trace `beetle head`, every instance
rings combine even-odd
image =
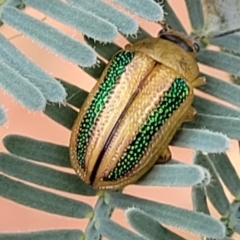
[[[165,40],[169,41],[176,44],[177,45],[187,52],[194,56],[199,52],[200,48],[199,46],[193,39],[186,35],[172,29],[168,25],[164,24],[163,27],[163,29],[158,33],[158,37]]]

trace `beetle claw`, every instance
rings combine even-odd
[[[192,108],[191,106],[188,110],[184,120],[185,122],[194,120],[195,116],[196,118],[197,112],[193,107]]]
[[[158,160],[157,160],[155,164],[163,164],[171,160],[171,152],[168,146],[161,154]]]
[[[201,76],[197,78],[192,82],[192,86],[195,87],[193,88],[201,86],[206,84],[206,80],[205,76]]]

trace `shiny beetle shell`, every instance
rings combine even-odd
[[[118,52],[108,64],[97,83],[89,94],[82,107],[73,127],[70,142],[70,157],[71,163],[76,172],[83,181],[98,189],[120,189],[129,184],[134,183],[142,176],[151,169],[156,162],[165,162],[171,159],[171,155],[168,146],[175,133],[183,122],[193,119],[196,112],[191,106],[193,99],[193,88],[204,84],[205,79],[199,76],[199,69],[194,57],[198,48],[192,40],[181,34],[172,30],[161,31],[158,38],[147,38],[126,46],[125,50]]]

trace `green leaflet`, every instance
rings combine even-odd
[[[48,239],[55,240],[77,239],[78,239],[83,235],[82,231],[78,230],[48,230],[46,231],[39,231],[24,233],[0,233],[0,238],[6,240],[33,240],[31,239],[38,240],[44,240]]]
[[[150,240],[154,240],[158,239],[165,240],[171,239],[172,240],[184,240],[183,238],[176,234],[175,234],[166,228],[161,225],[158,221],[154,219],[149,215],[142,211],[137,208],[131,208],[125,211],[128,220],[131,226],[147,239]]]
[[[79,194],[89,196],[94,196],[96,193],[96,191],[89,187],[78,178],[76,174],[72,174],[57,170],[52,168],[37,164],[31,162],[21,158],[19,158],[13,155],[1,153],[0,156],[0,170],[6,174],[10,176],[46,187],[53,189],[64,191],[70,193]],[[16,166],[22,166],[17,168]]]
[[[51,213],[57,214],[62,216],[66,216],[74,218],[85,218],[88,216],[92,215],[92,208],[88,205],[82,202],[78,201],[45,191],[35,188],[14,180],[0,174],[0,184],[1,186],[0,191],[0,195],[5,198],[12,200],[23,205]],[[71,206],[71,208],[68,207]]]

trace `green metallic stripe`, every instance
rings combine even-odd
[[[92,100],[91,104],[84,117],[80,125],[79,132],[77,138],[77,156],[80,167],[84,169],[85,165],[85,158],[87,146],[91,135],[91,131],[93,127],[98,116],[104,108],[106,102],[108,98],[116,83],[122,74],[122,73],[126,71],[126,66],[130,63],[134,56],[133,52],[126,51],[122,51],[117,54],[112,61],[112,62],[108,69],[104,81],[100,85],[98,91]]]
[[[185,81],[180,78],[176,78],[168,91],[164,93],[164,96],[158,107],[155,108],[148,117],[145,122],[140,128],[136,136],[129,146],[128,146],[119,160],[117,166],[103,179],[106,181],[114,181],[122,177],[126,174],[130,172],[140,160],[144,154],[154,136],[161,128],[167,121],[171,116],[180,106],[186,99],[189,93],[189,88]]]

